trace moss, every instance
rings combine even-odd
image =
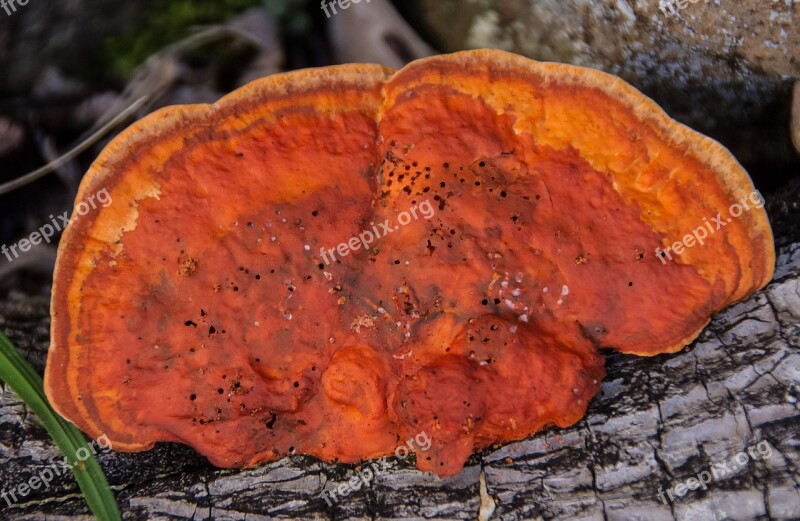
[[[164,47],[188,36],[194,27],[198,26],[223,23],[233,16],[253,6],[263,6],[280,18],[297,19],[297,7],[305,2],[301,0],[156,0],[147,9],[140,20],[135,23],[133,27],[121,34],[106,40],[104,47],[105,60],[107,69],[111,75],[128,78],[137,66]]]

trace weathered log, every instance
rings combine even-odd
[[[695,343],[678,354],[645,358],[608,354],[608,376],[583,421],[568,429],[551,429],[529,439],[486,451],[474,457],[461,474],[444,480],[418,472],[409,461],[396,461],[393,470],[379,471],[369,485],[329,505],[321,495],[359,474],[356,466],[327,464],[307,457],[288,458],[256,469],[237,471],[215,469],[188,447],[161,443],[153,451],[135,454],[99,453],[99,459],[115,492],[125,519],[140,520],[214,519],[219,520],[313,519],[476,519],[482,507],[483,519],[635,520],[800,520],[800,446],[797,435],[800,418],[800,242],[781,247],[775,280],[763,291],[717,315]],[[71,475],[56,477],[48,488],[40,488],[22,498],[17,488],[61,457],[41,425],[8,387],[0,396],[0,491],[16,490],[17,503],[0,500],[0,519],[90,519],[88,510]],[[23,354],[41,373],[49,340],[48,298],[17,293],[18,298],[0,303],[0,329],[7,332]],[[665,503],[658,498],[659,486],[665,492],[713,467],[718,472],[702,487]],[[750,447],[747,463],[736,464],[736,456]],[[481,494],[482,473],[486,492]]]

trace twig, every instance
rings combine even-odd
[[[28,184],[55,170],[81,153],[92,145],[125,119],[136,111],[147,101],[148,97],[145,95],[133,103],[75,147],[61,156],[41,167],[31,172],[6,183],[0,184],[0,195],[3,195]]]

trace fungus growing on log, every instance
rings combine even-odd
[[[654,103],[616,77],[579,67],[535,62],[500,51],[474,51],[419,60],[396,72],[374,65],[348,65],[276,75],[251,83],[212,105],[166,107],[131,126],[108,145],[83,180],[78,200],[106,188],[114,202],[69,224],[59,248],[52,299],[52,340],[46,372],[46,393],[58,411],[92,436],[106,434],[117,450],[144,451],[158,441],[186,442],[221,467],[252,466],[297,452],[343,463],[389,455],[405,440],[424,432],[433,443],[415,456],[418,467],[444,476],[457,473],[471,453],[493,444],[521,439],[550,425],[569,426],[580,419],[604,376],[602,347],[645,356],[678,351],[697,336],[713,313],[747,296],[770,281],[775,260],[771,229],[748,175],[722,146],[669,119]]]

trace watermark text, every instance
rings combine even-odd
[[[700,2],[700,0],[660,0],[658,6],[664,15],[669,17],[677,15],[679,11],[687,8],[689,4],[694,4]],[[705,3],[708,3],[709,0],[701,0]]]
[[[707,490],[709,484],[713,481],[734,473],[738,469],[747,465],[750,460],[756,461],[769,459],[773,453],[772,448],[767,440],[762,440],[735,455],[730,461],[718,463],[708,463],[708,470],[703,470],[697,473],[696,477],[691,477],[663,491],[663,486],[659,486],[658,497],[665,504],[676,501],[676,497],[682,497],[690,490],[702,489]]]
[[[88,447],[81,447],[76,450],[73,464],[65,455],[60,461],[56,460],[33,476],[29,478],[27,482],[21,483],[9,490],[3,489],[0,493],[0,497],[10,506],[26,497],[34,490],[49,488],[52,481],[55,477],[70,473],[72,469],[88,459],[100,449],[105,453],[113,449],[110,439],[103,433],[96,440],[92,440]]]
[[[721,212],[711,219],[703,218],[703,224],[686,235],[680,240],[665,248],[655,248],[656,256],[661,260],[662,264],[666,264],[668,260],[673,261],[672,253],[679,255],[683,254],[686,250],[698,244],[702,246],[707,238],[711,235],[722,229],[734,220],[733,219],[741,216],[745,210],[751,210],[751,204],[756,208],[762,208],[766,201],[757,189],[749,194],[741,198],[738,202],[731,205],[728,211],[729,217],[725,218]]]
[[[50,215],[52,224],[48,223],[39,228],[38,231],[33,232],[26,238],[21,239],[16,243],[9,245],[3,244],[0,248],[0,253],[5,256],[9,263],[20,257],[20,254],[28,252],[33,246],[40,244],[44,241],[49,244],[56,233],[61,231],[68,225],[70,221],[77,221],[79,217],[84,215],[93,209],[97,209],[97,202],[103,207],[107,207],[112,203],[112,199],[106,188],[103,188],[86,199],[77,204],[75,208],[75,214],[70,220],[68,210],[57,217]]]
[[[18,4],[21,8],[25,6],[29,3],[29,0],[0,0],[0,7],[6,12],[7,16],[11,16],[12,14],[16,13]]]
[[[321,4],[321,8],[325,13],[328,19],[334,15],[338,14],[337,5],[340,9],[344,10],[348,9],[352,4],[357,4],[361,2],[361,0],[322,0]],[[365,0],[366,3],[370,3],[371,0]]]
[[[345,257],[352,251],[356,251],[363,247],[367,251],[371,243],[389,234],[399,230],[400,226],[404,226],[408,224],[413,220],[419,220],[418,209],[424,219],[428,220],[432,218],[435,212],[432,205],[428,199],[418,205],[410,208],[409,211],[400,212],[397,217],[398,224],[392,227],[389,219],[377,224],[373,222],[370,222],[371,230],[364,230],[356,236],[352,236],[346,243],[341,243],[334,248],[327,249],[323,247],[320,250],[320,254],[327,265],[337,261],[336,253],[341,257]]]
[[[347,496],[351,493],[360,490],[362,486],[366,488],[380,471],[387,471],[392,469],[397,462],[392,461],[388,461],[386,455],[383,458],[366,466],[348,481],[340,484],[336,487],[322,494],[328,506],[332,506],[342,498]],[[408,457],[412,452],[416,452],[415,445],[423,452],[429,450],[433,442],[428,435],[423,431],[396,448],[395,455],[398,459],[402,460]]]

